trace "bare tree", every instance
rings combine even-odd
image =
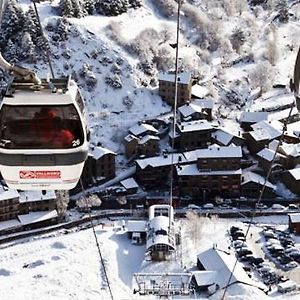
[[[249,75],[250,77],[250,84],[251,82],[253,88],[258,88],[260,89],[259,94],[260,97],[264,91],[265,92],[269,90],[272,84],[274,76],[273,71],[273,69],[271,65],[268,61],[266,61],[256,65],[256,66]]]
[[[271,25],[269,37],[266,50],[265,56],[268,60],[272,66],[274,66],[278,60],[279,54],[278,44],[277,31],[276,27],[273,25]]]
[[[188,211],[186,214],[186,216],[188,220],[188,232],[192,241],[193,241],[194,245],[196,246],[198,242],[199,242],[201,238],[201,234],[203,229],[203,225],[206,218],[200,217],[196,212],[192,211]]]

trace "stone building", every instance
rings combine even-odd
[[[84,185],[92,185],[100,183],[106,181],[115,177],[115,159],[116,153],[108,149],[99,146],[91,148],[81,176]]]
[[[226,198],[231,197],[239,197],[240,195],[241,174],[242,174],[240,163],[242,156],[241,147],[214,147],[212,146],[207,149],[202,149],[196,150],[198,159],[196,163],[177,166],[178,185],[181,195],[190,195],[204,201],[219,196]]]
[[[16,218],[19,212],[19,194],[16,190],[12,190],[2,186],[0,188],[0,221],[3,221]]]
[[[159,82],[159,94],[163,100],[167,102],[170,106],[174,106],[175,94],[175,73],[170,72],[168,73],[160,73],[158,78]],[[180,106],[185,103],[191,100],[191,96],[192,82],[191,74],[188,72],[183,72],[178,74],[178,90],[177,105]]]

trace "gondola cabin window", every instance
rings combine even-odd
[[[79,115],[74,105],[70,104],[71,105],[49,106],[36,106],[32,105],[28,106],[22,105],[18,106],[14,105],[3,105],[0,116],[0,147],[8,149],[62,149],[75,148],[82,145],[84,140],[84,134]]]

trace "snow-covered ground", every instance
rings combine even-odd
[[[100,262],[92,230],[89,229],[65,234],[58,232],[21,241],[13,245],[1,245],[0,268],[0,280],[1,284],[0,295],[0,300],[51,299],[60,299],[64,300],[75,299],[110,299],[109,291],[105,283],[105,279]],[[170,271],[180,271],[185,267],[189,270],[196,267],[196,255],[216,244],[219,249],[227,250],[230,244],[227,231],[234,224],[246,229],[247,225],[238,220],[230,219],[220,219],[213,217],[199,219],[197,227],[197,231],[195,235],[195,226],[185,218],[181,220],[183,236],[182,251],[182,265],[180,256],[176,262],[153,264],[144,261],[144,246],[132,245],[126,233],[121,230],[120,222],[106,222],[106,226],[96,226],[96,232],[100,245],[114,299],[143,299],[137,294],[133,295],[133,287],[136,285],[132,274],[146,270],[155,272],[159,270]],[[235,284],[228,289],[227,299],[295,299],[299,299],[299,294],[283,296],[274,291],[268,296],[258,289],[240,284]],[[261,224],[281,224],[279,228],[286,228],[287,217],[262,217],[255,219]],[[250,247],[254,246],[261,226],[253,226],[250,230],[255,233],[249,240]],[[220,299],[222,291],[212,295],[212,299]]]

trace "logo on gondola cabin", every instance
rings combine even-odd
[[[61,172],[59,171],[25,171],[21,170],[20,172],[19,170],[19,178],[22,179],[60,179],[61,177]]]

